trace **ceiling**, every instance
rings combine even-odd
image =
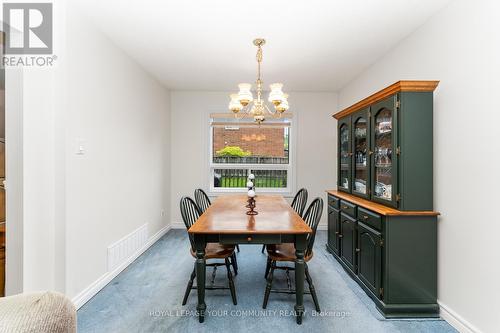
[[[382,56],[451,0],[310,0],[306,1],[262,0],[245,1],[231,0],[186,0],[182,1],[158,0],[81,0],[80,6],[85,10],[98,27],[129,55],[167,87],[174,90],[234,90],[239,82],[254,82],[256,74],[255,47],[252,42],[255,37],[263,37],[268,41],[263,49],[263,79],[266,85],[273,82],[284,82],[284,91],[335,91],[342,87]]]

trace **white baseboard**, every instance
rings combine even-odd
[[[325,231],[328,230],[328,226],[325,224],[319,224],[317,228],[317,230]]]
[[[77,309],[81,307],[100,291],[102,289],[114,278],[119,274],[152,245],[164,235],[172,228],[171,224],[164,227],[151,237],[149,239],[145,244],[126,260],[112,271],[108,272],[104,274],[90,285],[73,298],[72,300]]]
[[[454,311],[444,304],[438,301],[440,308],[440,317],[449,323],[453,327],[461,333],[480,333],[481,331],[475,327]]]
[[[170,223],[172,229],[186,229],[186,227],[184,223],[182,222],[177,222],[173,221],[172,223],[171,221],[171,225]]]

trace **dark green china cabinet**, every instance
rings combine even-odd
[[[437,217],[439,213],[433,211],[433,92],[439,81],[400,81],[335,114],[338,124],[338,175],[337,190],[328,191],[328,241],[327,248],[374,301],[380,311],[387,317],[439,317],[439,308],[437,304]]]

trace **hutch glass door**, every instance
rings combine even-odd
[[[373,126],[374,136],[374,155],[373,194],[373,198],[380,199],[388,202],[392,202],[394,189],[393,178],[395,170],[393,167],[393,157],[395,152],[393,152],[394,123],[393,116],[393,108],[381,107],[383,108],[376,108],[374,118]]]
[[[339,171],[338,188],[345,191],[350,192],[351,174],[351,155],[350,146],[351,142],[350,133],[350,122],[346,121],[339,123]]]
[[[369,136],[369,132],[368,111],[367,110],[357,113],[353,118],[353,181],[352,192],[365,197],[368,195],[369,183],[369,144],[368,140]]]

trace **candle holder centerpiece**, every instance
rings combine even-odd
[[[253,195],[255,199],[256,194],[255,191],[255,187],[254,182],[253,182],[255,178],[254,174],[249,174],[247,178],[247,182],[246,185],[248,193],[250,193],[249,191],[253,190]],[[244,207],[250,208],[250,203],[249,203]]]
[[[254,210],[256,206],[255,195],[255,191],[251,190],[249,190],[248,193],[248,201],[247,199],[248,205],[245,206],[250,209],[245,213],[248,215],[257,215],[258,213],[258,212]]]
[[[251,215],[251,216],[259,214],[258,213],[258,212],[254,210],[256,205],[255,198],[256,195],[255,190],[255,186],[253,182],[255,178],[254,174],[250,174],[248,178],[247,184],[248,192],[247,191],[248,198],[247,203],[248,203],[245,207],[249,208],[249,211],[246,212],[247,215]]]

